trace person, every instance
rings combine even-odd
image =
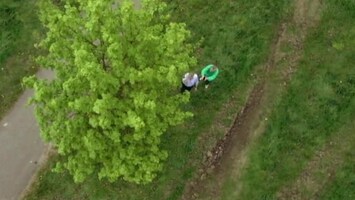
[[[195,73],[187,73],[183,76],[182,81],[182,83],[180,91],[182,93],[186,91],[187,89],[187,91],[191,91],[191,89],[195,87],[195,90],[197,90],[197,88],[199,81],[198,75]]]
[[[219,73],[219,70],[216,65],[210,64],[203,68],[201,72],[201,76],[200,80],[205,82],[205,86],[206,90],[208,88],[210,83],[214,80],[215,80]]]

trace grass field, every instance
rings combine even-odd
[[[325,187],[321,196],[320,199],[338,200],[351,199],[355,199],[355,156],[354,152],[355,146],[354,144],[351,151],[347,152],[345,160],[345,164],[338,170],[335,176],[334,180]]]
[[[37,52],[33,46],[35,42],[37,42],[40,36],[40,24],[35,9],[35,0],[20,1],[10,0],[5,0],[0,2],[0,28],[1,32],[0,43],[0,119],[16,100],[18,96],[23,90],[21,83],[23,77],[32,74],[36,71],[32,58]]]
[[[354,24],[355,8],[355,2],[350,0],[344,1],[330,0],[324,2],[321,22],[316,30],[311,31],[310,35],[306,42],[303,58],[297,72],[294,76],[288,90],[277,107],[273,112],[265,133],[253,147],[250,156],[249,164],[244,173],[242,180],[242,189],[239,199],[275,199],[278,191],[284,186],[290,184],[297,178],[314,154],[319,150],[346,124],[353,122],[355,115],[355,64],[355,28]],[[335,180],[329,184],[329,189],[324,189],[324,197],[330,199],[350,199],[355,196],[353,192],[354,184],[354,159],[350,154],[343,167],[337,174]],[[347,134],[354,134],[350,130]]]
[[[316,151],[310,160],[302,170],[302,171],[295,181],[289,183],[283,186],[283,188],[277,195],[279,199],[290,199],[290,197],[297,199],[354,199],[354,167],[355,159],[354,155],[355,143],[355,136],[353,132],[355,128],[355,118],[353,120],[345,124],[335,133],[330,137],[320,149]]]
[[[232,98],[237,99],[228,107],[236,112],[244,105],[246,97],[256,78],[249,75],[259,69],[258,64],[263,63],[266,59],[271,41],[274,36],[280,21],[287,11],[289,1],[258,0],[252,1],[242,0],[238,1],[216,0],[198,0],[192,1],[184,0],[182,1],[168,1],[169,7],[172,11],[172,16],[174,20],[185,22],[193,33],[193,42],[203,40],[199,54],[199,68],[212,62],[217,62],[221,69],[220,75],[207,91],[202,88],[196,93],[192,94],[191,104],[186,107],[192,110],[195,115],[193,119],[180,126],[172,128],[162,137],[162,148],[169,150],[169,156],[164,169],[153,183],[145,185],[135,185],[120,181],[111,184],[105,181],[99,182],[96,177],[92,177],[82,184],[74,184],[71,177],[67,174],[56,174],[49,170],[55,159],[51,160],[48,167],[40,174],[38,182],[34,186],[32,191],[26,199],[155,199],[180,199],[187,180],[193,177],[202,160],[205,153],[223,133],[216,131],[212,133],[209,129],[216,120],[224,121],[227,127],[231,121],[230,116],[218,114],[223,105]],[[231,97],[237,93],[238,97]]]

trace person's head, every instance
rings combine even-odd
[[[218,69],[216,65],[212,65],[214,66],[210,69],[211,72],[212,70],[212,72],[217,70]]]
[[[190,80],[192,80],[194,75],[193,73],[189,72],[187,78]]]

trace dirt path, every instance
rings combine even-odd
[[[0,200],[7,200],[18,199],[23,191],[27,186],[32,177],[38,169],[41,157],[46,148],[46,147],[42,142],[39,136],[39,131],[36,120],[35,121],[33,106],[28,107],[26,106],[28,99],[32,96],[33,92],[29,90],[26,90],[6,116],[0,121],[0,196]],[[48,71],[40,71],[37,75],[43,78],[51,78],[53,74]]]
[[[223,139],[217,142],[216,146],[208,153],[203,169],[200,170],[199,179],[194,181],[185,188],[185,192],[182,199],[221,199],[223,184],[227,181],[231,181],[236,184],[234,193],[230,194],[232,199],[238,196],[242,186],[238,181],[241,170],[247,161],[247,152],[250,145],[263,131],[269,115],[272,108],[275,103],[275,96],[279,96],[285,89],[292,74],[295,70],[302,55],[303,51],[303,44],[309,28],[314,27],[319,20],[321,4],[319,0],[295,0],[295,6],[292,19],[280,25],[278,33],[270,50],[270,55],[268,61],[264,66],[263,76],[254,87],[245,106],[237,116],[232,126]]]

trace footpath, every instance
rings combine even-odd
[[[28,106],[27,103],[29,99],[33,94],[33,90],[26,90],[19,98],[10,111],[4,117],[0,122],[0,200],[12,200],[19,199],[22,192],[25,190],[31,179],[38,169],[41,158],[48,147],[41,140],[39,134],[39,128],[34,115],[34,106]],[[36,74],[41,78],[49,79],[53,78],[53,73],[47,70],[41,70]]]

